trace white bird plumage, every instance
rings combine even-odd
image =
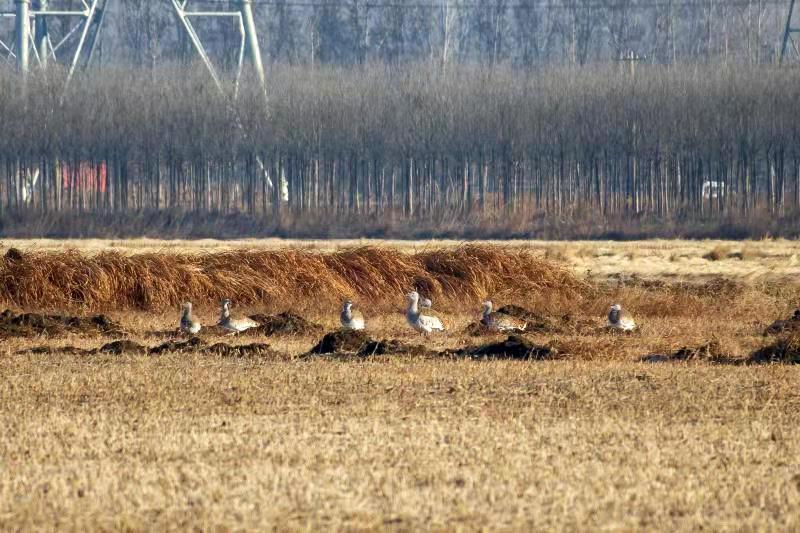
[[[199,321],[195,320],[192,314],[192,303],[188,302],[183,304],[180,322],[180,331],[184,333],[197,334],[201,329],[201,325]]]
[[[365,321],[363,315],[358,311],[353,309],[352,301],[347,300],[343,303],[343,307],[340,316],[340,323],[344,329],[355,330],[363,330],[365,327]]]
[[[259,325],[258,323],[249,318],[232,318],[230,314],[231,301],[226,299],[221,302],[222,307],[220,320],[218,326],[227,331],[233,334],[239,333]]]
[[[636,329],[636,325],[635,322],[631,316],[623,310],[621,304],[613,304],[610,309],[608,314],[607,327],[614,329],[628,332]]]
[[[419,295],[415,290],[407,295],[408,305],[406,315],[408,324],[417,331],[421,333],[428,334],[434,331],[444,331],[444,327],[440,319],[435,316],[422,314],[419,309]]]

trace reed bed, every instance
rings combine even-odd
[[[150,253],[127,255],[114,250],[87,256],[76,251],[56,252],[24,252],[10,250],[0,262],[0,301],[7,306],[23,308],[94,311],[129,310],[167,311],[188,300],[199,306],[214,306],[221,298],[230,298],[239,306],[305,309],[322,305],[337,305],[342,298],[349,297],[379,308],[395,308],[403,304],[403,294],[414,288],[433,298],[438,307],[456,309],[474,305],[485,297],[517,297],[550,295],[551,299],[569,299],[588,287],[564,267],[535,256],[529,251],[489,245],[465,245],[457,248],[426,250],[411,254],[390,248],[369,246],[327,253],[293,249],[260,251],[246,250],[192,254]]]

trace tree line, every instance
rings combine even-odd
[[[560,68],[523,72],[505,67],[465,66],[444,70],[427,64],[393,68],[373,64],[363,68],[279,67],[270,72],[267,100],[253,80],[247,80],[234,103],[218,93],[201,69],[128,69],[93,71],[80,75],[61,102],[62,79],[56,71],[30,78],[27,93],[20,90],[21,79],[0,70],[0,214],[183,212],[245,215],[266,220],[280,218],[334,220],[362,217],[425,220],[579,219],[597,221],[646,217],[686,220],[760,216],[777,217],[797,213],[800,203],[800,70],[769,67],[640,67],[634,72],[622,67]]]

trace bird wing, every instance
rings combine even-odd
[[[421,326],[435,330],[444,331],[444,327],[441,321],[438,317],[430,315],[419,315],[419,322]]]

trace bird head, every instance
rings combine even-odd
[[[610,309],[610,311],[615,312],[621,312],[622,308],[620,304],[613,304]]]

